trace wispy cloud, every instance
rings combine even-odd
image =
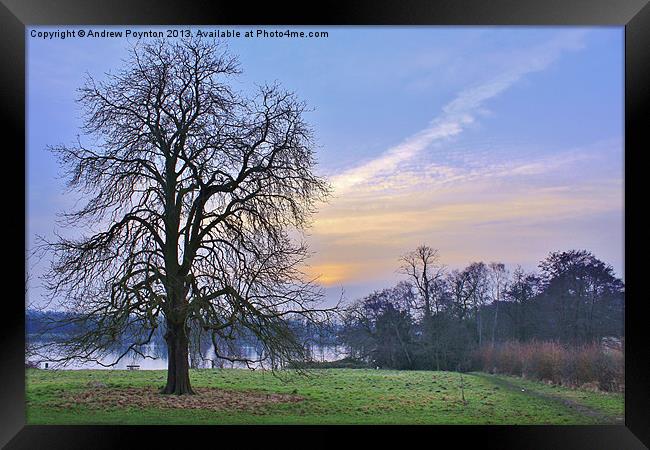
[[[461,91],[454,99],[443,107],[441,114],[430,122],[429,126],[386,151],[377,158],[333,176],[331,180],[337,194],[341,194],[361,184],[367,183],[378,177],[383,177],[398,169],[401,164],[410,160],[435,142],[454,137],[462,133],[466,127],[476,121],[476,117],[488,100],[496,97],[515,84],[527,74],[543,70],[549,66],[565,52],[582,48],[585,30],[573,30],[564,33],[560,33],[557,37],[518,56],[517,60],[512,62],[509,69],[497,76]]]
[[[553,40],[518,53],[505,71],[459,92],[424,129],[369,161],[343,171],[332,177],[336,198],[320,211],[314,223],[311,242],[316,254],[309,272],[320,276],[326,287],[354,283],[390,283],[395,281],[399,255],[423,241],[440,249],[446,264],[457,268],[474,260],[499,258],[508,264],[534,265],[550,251],[570,247],[588,248],[616,260],[619,255],[609,252],[607,242],[621,238],[617,227],[622,227],[622,140],[616,138],[571,148],[549,148],[543,144],[527,141],[508,143],[474,142],[462,133],[484,115],[487,104],[530,74],[548,68],[565,53],[583,48],[585,31],[560,32]],[[432,155],[430,149],[441,149]]]

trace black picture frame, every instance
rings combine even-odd
[[[650,379],[648,369],[650,350],[645,336],[640,266],[633,263],[640,250],[635,229],[641,225],[640,210],[630,199],[640,192],[643,166],[638,161],[649,146],[650,48],[650,7],[647,0],[456,0],[419,1],[415,0],[323,1],[311,5],[295,3],[282,6],[272,1],[254,5],[244,2],[141,0],[49,0],[0,0],[0,52],[3,56],[0,88],[2,92],[1,122],[5,127],[3,161],[5,192],[3,196],[5,238],[16,246],[5,255],[5,286],[13,288],[4,294],[0,332],[2,360],[0,364],[0,444],[12,449],[126,448],[140,446],[167,448],[176,436],[189,441],[185,445],[192,445],[200,439],[224,445],[224,436],[239,437],[239,443],[249,446],[252,438],[306,446],[314,442],[335,445],[341,431],[362,433],[362,439],[382,439],[389,434],[397,433],[411,442],[420,437],[426,445],[446,445],[442,442],[501,448],[557,448],[624,449],[647,448],[650,444]],[[388,25],[616,25],[625,27],[625,171],[626,369],[625,425],[591,426],[544,426],[296,427],[290,430],[280,427],[222,427],[218,427],[52,426],[25,425],[24,306],[19,279],[25,276],[24,267],[15,262],[26,245],[17,237],[25,227],[25,216],[17,212],[25,206],[25,28],[31,25],[59,25],[102,24],[127,25],[201,24]],[[15,182],[8,182],[11,175],[18,176]],[[294,438],[293,431],[300,432],[301,438]]]

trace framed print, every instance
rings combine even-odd
[[[265,441],[294,435],[330,437],[330,429],[376,437],[420,434],[498,448],[643,448],[648,445],[648,352],[642,322],[636,225],[642,223],[633,196],[641,190],[638,158],[647,144],[650,9],[646,1],[598,2],[472,1],[323,3],[309,11],[269,5],[255,8],[227,3],[2,1],[3,116],[12,145],[6,145],[7,188],[6,200],[7,237],[22,229],[25,265],[9,264],[8,286],[23,275],[25,302],[5,299],[2,444],[10,448],[115,448],[167,444],[169,437],[210,442],[227,434]]]

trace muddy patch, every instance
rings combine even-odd
[[[245,411],[251,413],[262,413],[266,407],[276,404],[302,402],[304,398],[294,394],[285,394],[250,391],[238,391],[213,388],[195,388],[196,395],[161,395],[156,387],[141,387],[139,388],[95,388],[79,392],[64,394],[62,401],[57,402],[56,406],[63,408],[81,406],[93,409],[122,408],[136,408],[145,409],[152,408],[175,409],[194,409],[218,411]]]

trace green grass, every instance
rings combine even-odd
[[[499,375],[500,376],[486,375],[495,379],[513,383],[522,388],[531,390],[540,394],[556,398],[585,407],[603,415],[614,417],[623,417],[624,409],[624,393],[614,393],[596,392],[579,389],[571,389],[555,385],[543,383],[518,377]]]
[[[165,371],[53,371],[29,369],[27,373],[27,423],[32,424],[584,424],[607,423],[623,416],[623,395],[579,391],[512,377],[495,376],[479,373],[462,375],[466,403],[461,400],[461,377],[459,373],[423,371],[393,371],[362,369],[330,369],[314,370],[308,378],[291,373],[288,380],[279,379],[268,372],[231,369],[211,370],[192,370],[191,377],[194,388],[215,387],[230,390],[295,393],[305,398],[299,403],[279,403],[266,406],[254,412],[150,408],[136,408],[128,405],[95,409],[77,405],[63,406],[65,395],[89,390],[89,381],[101,381],[107,388],[159,386],[165,384]]]

